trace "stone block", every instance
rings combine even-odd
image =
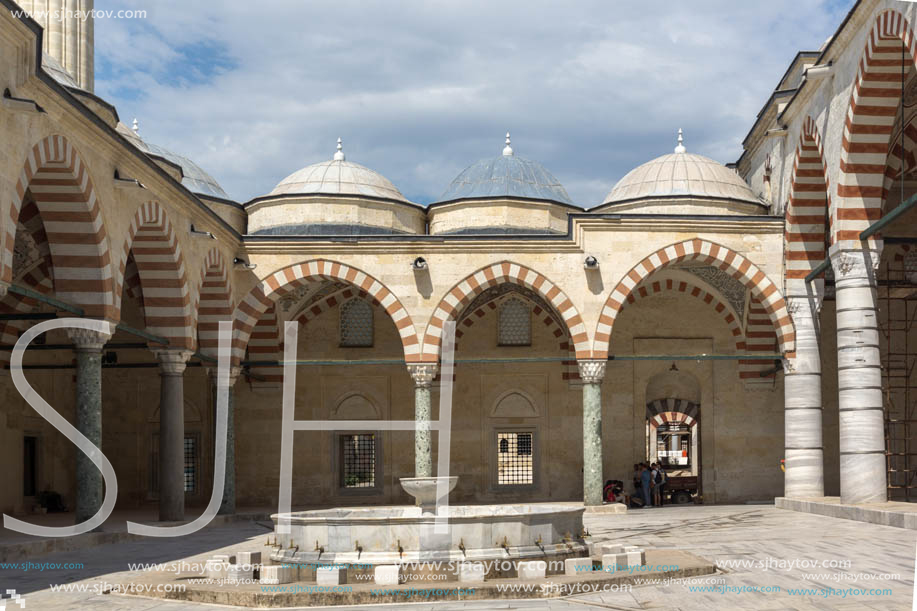
[[[235,554],[237,559],[236,564],[243,565],[261,565],[261,552],[250,552],[242,551]]]
[[[246,582],[252,580],[253,576],[253,572],[250,565],[231,564],[226,567],[226,581],[233,583]]]
[[[232,566],[229,562],[229,556],[225,555],[216,555],[207,560],[207,575],[209,579],[220,580],[226,578],[228,566]]]
[[[374,567],[374,582],[378,585],[398,585],[400,582],[400,565],[378,565]]]
[[[290,583],[295,580],[295,569],[281,565],[266,565],[261,567],[260,576],[260,583],[265,584],[274,585]]]
[[[604,572],[609,573],[613,573],[622,570],[626,570],[627,564],[627,557],[626,553],[611,553],[611,554],[602,554],[602,567]]]
[[[484,563],[478,562],[464,562],[459,565],[459,582],[470,583],[479,583],[484,581],[486,569]]]
[[[318,567],[315,573],[315,577],[317,585],[336,585],[345,584],[347,581],[345,568],[333,567]]]
[[[592,557],[588,557],[584,558],[569,558],[564,560],[564,568],[566,576],[576,576],[591,572],[594,570],[594,563]]]
[[[640,549],[635,550],[630,550],[625,552],[627,559],[627,567],[639,567],[645,565],[645,551]]]
[[[542,579],[546,577],[547,562],[540,560],[534,561],[520,561],[517,566],[518,577],[521,579]]]

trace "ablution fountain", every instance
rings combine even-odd
[[[378,565],[397,565],[402,574],[426,575],[439,581],[458,580],[460,566],[467,563],[482,563],[488,578],[516,576],[517,561],[545,560],[549,566],[563,566],[563,559],[588,556],[583,523],[584,507],[567,504],[535,503],[476,505],[442,505],[437,516],[436,503],[438,477],[401,478],[401,485],[418,503],[414,506],[349,507],[274,514],[274,548],[270,559],[276,564],[298,565],[302,568],[334,565],[352,571],[371,573]],[[446,496],[456,485],[458,476],[446,478]],[[278,527],[282,521],[289,521],[289,533]]]

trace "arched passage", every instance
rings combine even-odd
[[[262,314],[271,307],[277,299],[310,282],[325,280],[336,280],[345,282],[362,290],[382,305],[398,328],[406,362],[418,362],[420,358],[420,347],[414,326],[405,308],[393,293],[375,278],[355,268],[339,262],[318,259],[290,266],[273,273],[252,289],[234,310],[233,360],[236,364],[243,359],[250,336]]]
[[[636,287],[657,270],[687,261],[700,261],[713,266],[728,274],[751,290],[752,294],[759,299],[766,310],[776,330],[780,349],[784,353],[792,353],[795,349],[795,340],[792,322],[786,308],[785,300],[778,289],[765,273],[743,256],[723,246],[701,239],[693,239],[670,245],[658,250],[644,259],[630,270],[612,291],[605,303],[599,318],[594,341],[593,358],[604,359],[608,357],[611,337],[615,319]]]
[[[826,168],[824,164],[821,141],[817,128],[811,117],[806,117],[797,147],[793,170],[790,195],[786,210],[786,279],[803,279],[826,258],[826,218],[830,203]]]
[[[902,83],[908,72],[917,62],[917,49],[911,27],[903,15],[895,10],[885,10],[878,16],[868,37],[849,102],[841,150],[838,196],[832,242],[852,242],[859,244],[859,233],[880,218],[887,193],[885,175],[890,139],[901,99]]]
[[[477,295],[490,288],[506,282],[520,285],[530,289],[542,297],[558,314],[564,322],[573,343],[577,358],[590,358],[589,342],[584,323],[578,311],[572,302],[560,288],[541,274],[524,266],[514,263],[505,261],[487,266],[464,278],[445,294],[435,309],[426,330],[423,345],[423,360],[429,362],[438,360],[443,323],[447,320],[455,318]]]
[[[88,171],[76,150],[64,136],[52,135],[37,143],[29,152],[16,186],[16,196],[10,207],[10,217],[5,234],[0,277],[4,282],[12,282],[16,230],[22,212],[27,218],[30,214],[24,207],[29,192],[43,222],[52,264],[53,282],[57,298],[81,306],[88,316],[116,319],[110,250],[98,200]]]
[[[119,267],[120,277],[117,308],[120,313],[122,289],[126,283],[126,272],[130,259],[136,265],[142,297],[144,318],[147,332],[168,338],[171,346],[192,349],[194,345],[191,298],[182,252],[173,227],[164,210],[158,202],[150,201],[140,206],[133,218],[124,245]]]
[[[231,291],[227,268],[224,258],[217,249],[213,248],[207,253],[201,272],[201,281],[197,306],[197,339],[200,352],[212,356],[217,356],[219,321],[232,321],[232,314]]]

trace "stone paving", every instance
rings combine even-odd
[[[741,505],[737,506],[682,506],[632,511],[625,514],[587,514],[585,523],[597,541],[607,540],[644,547],[686,550],[718,563],[725,571],[714,576],[715,583],[645,585],[626,592],[606,592],[576,595],[560,599],[539,600],[427,603],[404,605],[386,605],[383,609],[454,611],[501,609],[571,610],[578,609],[648,609],[691,610],[695,609],[904,610],[912,606],[916,534],[909,530],[781,510],[768,505]],[[77,609],[140,611],[203,611],[213,606],[92,592],[104,583],[144,582],[143,573],[128,571],[128,563],[151,563],[201,559],[225,550],[261,549],[269,531],[267,523],[240,523],[228,528],[213,528],[177,540],[127,542],[74,552],[49,555],[35,560],[44,563],[82,562],[85,568],[23,571],[0,567],[0,591],[15,589],[27,600],[26,609],[57,611]],[[89,590],[82,593],[51,592],[48,584],[76,584]],[[890,589],[891,594],[849,595],[850,588]],[[801,562],[834,563],[851,560],[847,567],[799,567]],[[893,580],[852,579],[858,574],[898,574]],[[767,593],[740,593],[735,590],[740,587],[781,589]],[[793,595],[790,588],[811,588],[809,595]],[[849,590],[846,597],[837,592],[824,596],[824,589]],[[693,591],[689,590],[717,585],[722,591]],[[722,566],[731,561],[745,562],[745,566]],[[357,607],[335,607],[343,610]]]

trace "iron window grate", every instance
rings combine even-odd
[[[498,476],[497,481],[498,485],[530,485],[534,483],[533,443],[535,434],[529,432],[498,432],[498,451],[497,456]]]

